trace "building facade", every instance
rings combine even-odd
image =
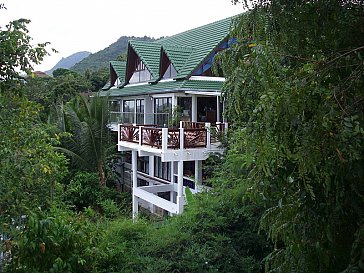
[[[194,193],[205,190],[203,166],[205,160],[213,153],[223,153],[219,137],[226,131],[228,124],[222,119],[223,105],[221,94],[224,78],[212,69],[214,57],[219,52],[230,47],[234,40],[228,37],[233,17],[222,20],[153,42],[129,41],[126,62],[110,61],[110,81],[104,86],[102,94],[109,97],[110,128],[117,133],[117,150],[124,153],[124,159],[119,171],[130,186],[133,199],[133,217],[137,216],[139,208],[143,207],[154,213],[162,213],[177,214],[182,213],[185,202],[185,190],[187,186]]]

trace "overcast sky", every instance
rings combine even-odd
[[[0,0],[6,6],[7,10],[0,10],[0,26],[4,27],[9,21],[21,18],[31,19],[31,23],[28,27],[34,44],[41,42],[51,42],[51,47],[56,49],[59,53],[54,53],[46,58],[40,66],[36,66],[35,69],[44,71],[50,69],[62,58],[80,51],[89,51],[94,53],[105,48],[122,36],[148,36],[156,38],[163,36],[168,36],[243,12],[242,5],[233,5],[230,0],[183,0],[179,1],[167,0],[105,0],[101,1],[83,0]]]

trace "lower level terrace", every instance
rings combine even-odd
[[[137,150],[140,156],[151,155],[160,155],[163,162],[172,161],[203,160],[207,158],[209,153],[217,152],[220,153],[224,150],[221,146],[221,139],[228,126],[228,123],[218,123],[214,124],[201,122],[190,122],[180,121],[180,128],[165,128],[157,125],[137,124],[118,124],[118,147],[119,151]]]

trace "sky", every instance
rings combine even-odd
[[[170,0],[104,0],[100,1],[84,0],[0,0],[0,2],[5,4],[6,10],[0,10],[0,26],[2,30],[8,22],[21,18],[30,19],[32,23],[28,24],[29,34],[33,39],[32,44],[47,42],[52,43],[48,49],[55,48],[59,53],[53,53],[45,58],[41,65],[34,66],[35,70],[45,71],[50,69],[62,58],[80,51],[89,51],[94,53],[107,47],[122,36],[147,36],[157,38],[164,36],[169,36],[200,26],[244,12],[242,5],[233,5],[230,0],[184,0],[180,1]]]

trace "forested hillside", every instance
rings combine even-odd
[[[52,72],[57,69],[59,68],[63,68],[68,69],[75,65],[75,64],[79,62],[90,55],[92,53],[87,51],[86,51],[82,51],[73,54],[67,57],[63,58],[51,69],[45,72],[49,75],[52,75]]]
[[[116,60],[124,54],[126,54],[128,42],[130,40],[134,40],[153,41],[154,39],[146,36],[142,37],[126,36],[121,36],[117,41],[106,48],[98,52],[94,53],[90,55],[86,58],[79,62],[74,65],[71,69],[82,74],[87,70],[94,71],[100,70],[99,69],[108,67],[110,61]]]

